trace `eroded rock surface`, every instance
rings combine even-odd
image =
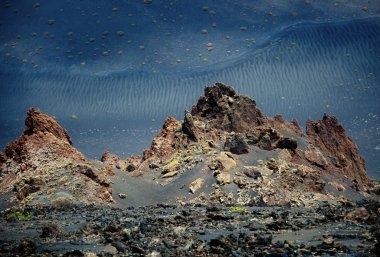
[[[344,128],[339,123],[336,117],[331,115],[325,114],[322,120],[316,121],[307,121],[306,133],[311,142],[322,151],[323,154],[329,159],[329,163],[332,167],[331,172],[341,173],[357,183],[360,188],[365,187],[369,181],[366,171],[364,159],[358,154],[358,147],[346,134]]]
[[[101,203],[108,203],[112,202],[110,182],[103,170],[100,170],[92,165],[73,145],[71,140],[66,130],[59,125],[56,119],[43,113],[37,109],[33,108],[28,110],[25,122],[25,128],[24,132],[19,139],[8,144],[5,149],[6,160],[1,165],[0,193],[15,192],[15,197],[9,200],[14,203],[21,202],[25,204],[45,204],[50,205],[60,201],[73,203],[77,202],[88,203],[96,202]]]
[[[200,97],[197,104],[193,106],[191,113],[193,116],[205,122],[208,128],[220,129],[229,132],[245,132],[250,130],[254,126],[260,126],[267,123],[266,118],[256,106],[256,102],[249,98],[249,97],[237,94],[233,88],[221,83],[216,83],[214,86],[206,87],[205,91],[205,95]]]

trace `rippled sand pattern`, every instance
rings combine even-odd
[[[149,143],[161,125],[164,118],[170,114],[181,120],[185,108],[189,109],[203,91],[204,86],[218,82],[224,82],[235,87],[239,91],[255,98],[262,110],[269,115],[282,114],[288,119],[295,118],[303,125],[307,119],[320,119],[325,111],[336,115],[355,140],[359,143],[362,154],[366,157],[370,175],[380,178],[380,80],[380,18],[370,18],[361,20],[338,22],[304,22],[279,30],[268,39],[258,42],[252,50],[246,49],[239,54],[225,60],[198,67],[195,65],[191,70],[174,68],[155,72],[144,69],[131,69],[92,73],[87,71],[82,73],[71,69],[22,70],[9,72],[4,69],[0,71],[1,78],[0,113],[1,146],[19,135],[25,110],[31,106],[38,106],[44,111],[55,115],[69,131],[79,149],[92,158],[99,157],[103,150],[107,149],[122,155],[141,152]]]

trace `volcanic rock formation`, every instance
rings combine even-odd
[[[280,116],[268,117],[264,115],[253,100],[237,93],[234,89],[221,83],[205,88],[205,96],[201,96],[190,112],[186,112],[183,123],[170,117],[165,120],[162,130],[153,141],[151,148],[144,152],[143,160],[138,169],[141,175],[153,171],[158,182],[162,185],[174,183],[181,177],[195,170],[210,170],[199,176],[203,179],[213,175],[215,184],[209,184],[216,190],[208,197],[201,195],[202,200],[221,200],[225,194],[224,185],[234,183],[240,189],[232,193],[231,202],[277,205],[281,204],[308,205],[327,200],[335,199],[334,189],[355,190],[349,195],[367,191],[371,185],[365,171],[364,159],[359,156],[356,144],[347,135],[335,117],[327,115],[320,121],[308,121],[306,134],[302,132],[296,120],[289,122]],[[247,170],[255,170],[254,175],[245,176]],[[226,168],[224,164],[232,162],[236,164]],[[196,180],[187,182],[191,185]]]
[[[365,161],[358,153],[358,147],[345,133],[344,129],[337,121],[336,117],[326,114],[325,113],[322,120],[316,121],[307,121],[306,132],[310,141],[324,153],[329,160],[330,168],[331,172],[340,172],[362,187],[369,182],[365,167]]]
[[[205,93],[192,108],[191,112],[185,111],[184,121],[179,121],[170,116],[166,119],[161,130],[152,142],[150,149],[146,150],[141,157],[132,156],[124,160],[106,151],[98,163],[90,162],[73,146],[67,131],[60,126],[55,119],[35,109],[28,109],[24,134],[17,140],[7,145],[5,152],[0,154],[1,179],[0,193],[12,193],[11,202],[27,204],[100,203],[110,203],[114,201],[111,194],[118,196],[116,204],[127,205],[143,205],[166,202],[171,203],[183,203],[200,202],[263,205],[315,206],[324,201],[349,202],[348,196],[354,199],[367,196],[371,191],[372,184],[366,174],[364,160],[359,156],[356,144],[346,135],[344,130],[335,117],[326,114],[321,121],[308,121],[306,135],[300,128],[296,120],[289,122],[280,116],[268,117],[264,115],[253,100],[236,92],[233,88],[221,83],[205,88]]]
[[[108,202],[112,202],[110,183],[103,171],[99,170],[88,161],[72,144],[72,142],[66,130],[62,128],[54,118],[40,112],[40,110],[32,108],[27,111],[27,116],[25,122],[25,130],[21,137],[17,140],[8,144],[5,149],[5,156],[3,153],[0,169],[1,173],[0,192],[5,193],[11,191],[15,192],[17,199],[10,199],[15,202],[19,201],[30,202],[45,204],[66,204],[78,202],[88,203],[95,202],[101,203]]]

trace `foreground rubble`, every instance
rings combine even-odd
[[[254,207],[189,205],[181,206],[163,205],[122,209],[109,208],[77,207],[58,209],[48,208],[25,210],[30,212],[30,218],[26,221],[17,221],[8,214],[8,219],[1,219],[0,244],[0,255],[5,256],[25,255],[33,256],[232,256],[377,256],[379,248],[379,208],[379,203],[364,202],[358,207],[335,206],[325,203],[317,208],[261,207]]]

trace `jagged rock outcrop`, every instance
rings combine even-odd
[[[23,135],[17,140],[8,144],[5,149],[6,156],[16,162],[24,165],[25,166],[35,166],[36,164],[32,157],[37,155],[43,159],[49,160],[61,159],[65,158],[85,161],[84,156],[72,146],[72,142],[66,130],[62,128],[54,118],[42,113],[38,109],[32,108],[27,111],[27,116],[25,122],[25,129]]]
[[[205,95],[200,97],[197,104],[192,109],[191,114],[206,123],[208,128],[214,128],[229,132],[241,132],[241,133],[249,131],[254,126],[259,126],[263,125],[267,122],[266,118],[256,106],[256,102],[249,98],[249,97],[237,94],[233,88],[221,83],[217,83],[213,86],[207,87],[205,89]]]
[[[153,140],[150,149],[144,151],[143,160],[146,160],[154,156],[160,158],[169,157],[175,150],[176,132],[181,130],[182,122],[178,121],[174,117],[169,116],[164,122],[163,126],[161,130],[157,136]]]
[[[359,156],[356,144],[346,135],[344,130],[335,117],[327,115],[320,121],[308,121],[306,135],[300,128],[296,121],[288,122],[282,116],[268,117],[261,112],[254,101],[245,96],[238,94],[232,87],[219,83],[205,89],[205,93],[193,107],[191,113],[186,111],[182,122],[170,117],[165,120],[161,130],[152,142],[150,149],[145,151],[142,157],[132,156],[124,160],[108,152],[104,153],[101,159],[102,163],[93,164],[74,148],[66,131],[59,125],[55,119],[35,109],[28,110],[25,131],[21,137],[7,146],[5,154],[0,155],[0,166],[5,176],[0,177],[0,192],[17,192],[16,201],[37,203],[42,196],[54,194],[59,198],[52,198],[53,203],[68,202],[112,202],[112,189],[118,190],[113,195],[119,195],[117,201],[133,201],[143,199],[157,203],[166,201],[180,203],[186,202],[221,203],[253,205],[317,206],[324,201],[339,201],[344,196],[360,197],[365,195],[370,184],[365,169],[364,160]],[[140,206],[147,203],[139,201]],[[112,183],[107,176],[112,176]],[[126,172],[115,171],[119,169]]]
[[[335,188],[348,188],[347,180],[353,184],[359,192],[364,191],[368,183],[363,160],[358,154],[356,145],[346,136],[343,129],[333,117],[327,116],[321,121],[313,122],[309,121],[307,125],[307,136],[300,128],[296,119],[289,122],[279,115],[272,118],[264,115],[253,100],[239,94],[232,88],[221,83],[205,88],[205,93],[192,108],[191,113],[186,112],[183,123],[170,117],[165,120],[162,130],[153,141],[151,149],[145,151],[143,161],[139,168],[140,174],[149,171],[159,171],[157,183],[164,186],[173,183],[189,170],[196,169],[210,172],[216,185],[210,185],[217,189],[210,195],[209,200],[221,199],[225,202],[224,186],[234,182],[241,190],[236,200],[241,203],[251,202],[272,205],[311,205],[324,201],[334,199],[332,190],[342,192]],[[258,196],[253,198],[248,196],[253,192]],[[188,160],[197,159],[189,165]],[[202,174],[203,179],[210,175]],[[249,169],[243,167],[255,167]]]
[[[17,200],[24,204],[30,203],[47,204],[57,203],[61,201],[70,202],[80,202],[84,203],[97,202],[99,203],[112,202],[111,189],[111,184],[104,171],[93,166],[72,144],[72,142],[66,130],[59,125],[56,119],[43,113],[39,109],[32,108],[27,111],[24,132],[19,139],[8,144],[5,149],[5,154],[0,155],[7,159],[0,165],[0,170],[2,174],[0,182],[0,193],[15,192]]]
[[[322,120],[316,121],[307,121],[306,132],[309,139],[314,145],[320,149],[323,154],[329,161],[332,167],[330,172],[337,172],[343,174],[356,183],[362,188],[369,183],[369,179],[366,173],[365,162],[363,158],[359,154],[357,145],[345,134],[345,130],[339,123],[336,117],[331,115],[325,114]]]

